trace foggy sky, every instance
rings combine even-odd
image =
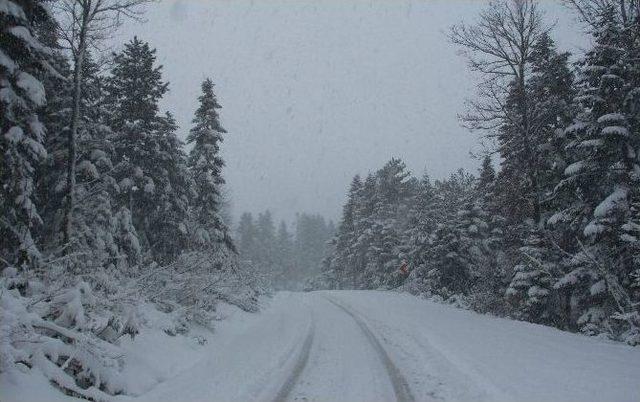
[[[464,60],[446,38],[447,27],[462,20],[472,22],[483,5],[480,1],[361,1],[357,0],[301,1],[202,1],[175,0],[149,5],[145,23],[127,23],[112,42],[116,47],[136,35],[156,48],[159,63],[164,64],[164,78],[170,82],[170,89],[161,106],[174,114],[180,126],[179,136],[184,139],[188,133],[203,79],[210,76],[216,84],[216,93],[222,106],[221,120],[228,133],[222,146],[227,165],[224,174],[231,194],[234,216],[246,211],[257,212],[268,208],[279,218],[291,219],[297,211],[315,212],[337,221],[350,180],[354,174],[376,170],[392,157],[401,157],[414,174],[420,175],[426,170],[434,178],[442,178],[460,167],[476,171],[479,161],[470,156],[470,151],[480,152],[479,136],[461,127],[456,114],[464,112],[464,99],[472,96],[476,80],[468,71]],[[586,43],[567,8],[549,1],[544,4],[549,22],[558,21],[554,35],[560,46],[574,51]]]

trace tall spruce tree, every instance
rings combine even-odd
[[[556,282],[555,288],[568,290],[573,300],[572,318],[583,331],[592,334],[607,332],[618,334],[627,331],[627,338],[640,343],[640,316],[634,304],[634,293],[637,303],[637,293],[630,289],[637,264],[638,243],[640,238],[640,216],[637,208],[640,182],[638,155],[640,144],[639,100],[640,96],[637,62],[638,46],[637,37],[638,21],[621,19],[620,10],[610,5],[602,8],[593,24],[594,47],[581,62],[576,105],[579,111],[574,123],[565,130],[568,143],[566,147],[568,165],[565,170],[565,177],[558,185],[558,190],[568,200],[551,219],[552,223],[565,225],[572,229],[578,244],[575,248],[573,257],[566,263],[565,275]]]
[[[253,260],[256,247],[256,230],[252,213],[244,212],[240,218],[237,227],[237,233],[236,237],[239,254],[246,260]]]
[[[192,202],[192,208],[193,218],[197,226],[196,233],[196,242],[202,246],[211,247],[218,243],[223,243],[235,251],[235,247],[228,233],[228,229],[220,214],[222,193],[220,188],[225,182],[222,176],[222,170],[224,162],[220,155],[220,144],[223,140],[223,134],[227,132],[222,126],[219,120],[219,115],[217,110],[221,108],[213,91],[214,85],[211,79],[207,78],[203,82],[201,86],[202,93],[199,98],[200,105],[196,111],[193,121],[194,126],[187,137],[187,142],[193,145],[188,158],[188,165],[192,175],[195,186],[195,196]]]
[[[514,271],[506,295],[515,308],[515,316],[532,321],[563,326],[562,312],[563,306],[558,294],[552,287],[559,274],[559,264],[563,257],[553,243],[563,243],[563,234],[553,232],[544,227],[544,223],[553,211],[553,204],[561,201],[553,198],[555,186],[565,164],[563,155],[565,142],[560,129],[570,121],[572,115],[573,75],[568,66],[569,53],[559,53],[548,34],[544,32],[532,48],[531,64],[532,72],[527,84],[527,90],[532,100],[531,120],[536,128],[532,141],[536,151],[533,155],[538,186],[537,193],[540,199],[539,212],[542,221],[536,221],[532,214],[519,214],[521,221],[512,222],[508,232],[517,235],[517,242],[511,237],[512,244],[518,248],[513,257]],[[503,188],[502,193],[506,200],[510,200],[513,192]]]
[[[285,222],[281,221],[278,227],[276,238],[276,258],[277,264],[276,283],[279,288],[284,289],[291,289],[299,278],[296,277],[296,262],[293,254],[294,246],[292,235],[289,231]]]
[[[54,59],[60,75],[49,75],[44,86],[53,94],[45,110],[44,120],[48,127],[47,143],[48,157],[40,172],[39,195],[43,203],[44,230],[40,233],[40,242],[51,254],[63,249],[69,251],[66,261],[75,269],[80,269],[84,272],[92,272],[97,267],[113,266],[122,269],[138,263],[141,252],[135,230],[130,221],[130,214],[126,207],[118,207],[115,201],[117,194],[116,182],[112,175],[113,133],[108,124],[106,111],[104,107],[104,78],[100,74],[98,66],[87,52],[81,77],[84,90],[80,100],[75,150],[76,160],[74,194],[79,202],[75,203],[71,214],[72,234],[71,244],[64,244],[65,214],[65,198],[67,194],[66,166],[69,157],[67,132],[72,100],[71,90],[68,85],[70,73],[67,62],[58,53]]]
[[[42,81],[45,71],[51,67],[47,61],[52,51],[40,42],[36,33],[38,27],[48,22],[50,15],[43,1],[15,1],[5,0],[0,11],[0,94],[0,184],[0,253],[3,257],[0,266],[9,264],[24,267],[36,263],[40,257],[40,252],[34,240],[34,228],[42,221],[35,199],[35,171],[47,155],[44,145],[45,139],[45,128],[39,117],[39,113],[46,103],[45,90]]]
[[[347,279],[353,275],[353,271],[355,264],[355,257],[353,253],[353,246],[357,237],[355,226],[357,197],[362,187],[362,180],[358,174],[352,179],[347,196],[347,200],[343,208],[342,215],[335,238],[335,251],[331,257],[328,267],[331,271],[331,275],[340,286],[347,286]]]
[[[175,134],[176,126],[170,114],[160,115],[158,103],[168,89],[168,84],[162,80],[162,66],[156,66],[156,51],[146,43],[134,37],[121,52],[114,54],[113,67],[106,83],[107,105],[112,111],[109,122],[115,133],[113,142],[115,148],[114,169],[120,193],[119,205],[128,207],[143,247],[151,252],[151,257],[161,261],[171,260],[188,243],[187,206],[188,182],[184,180],[185,155]]]

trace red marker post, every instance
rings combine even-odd
[[[407,275],[409,274],[407,261],[403,260],[401,265],[399,269],[399,270],[402,274]]]

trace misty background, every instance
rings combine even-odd
[[[212,76],[221,106],[221,120],[228,133],[222,146],[222,155],[227,165],[224,171],[235,224],[243,211],[257,213],[269,209],[277,220],[293,221],[297,212],[307,211],[337,221],[349,182],[355,173],[364,174],[379,167],[392,157],[401,157],[416,175],[426,170],[435,179],[444,177],[459,167],[475,172],[481,162],[471,154],[481,154],[485,148],[478,137],[462,127],[456,115],[464,111],[464,100],[473,95],[476,81],[445,35],[449,27],[463,20],[472,22],[486,3],[478,1],[267,1],[194,1],[170,0],[148,7],[144,23],[128,22],[112,40],[116,48],[135,35],[157,47],[157,59],[164,67],[163,75],[170,83],[170,91],[162,100],[163,105],[170,105],[180,127],[178,134],[183,140],[190,129],[202,78]],[[553,34],[560,48],[579,54],[587,43],[572,15],[558,1],[542,3],[549,21],[557,21]]]

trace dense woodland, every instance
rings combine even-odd
[[[164,330],[169,334],[187,332],[192,322],[212,326],[218,301],[224,301],[255,312],[260,286],[252,272],[240,269],[237,251],[222,213],[224,177],[220,147],[226,133],[219,119],[220,108],[211,78],[203,80],[196,110],[184,144],[178,136],[176,123],[170,112],[161,111],[158,104],[170,88],[152,45],[134,37],[115,52],[104,49],[104,41],[125,18],[142,18],[141,0],[86,0],[76,1],[0,0],[0,180],[0,268],[2,272],[2,311],[0,371],[10,370],[16,363],[28,367],[38,365],[54,385],[71,395],[103,401],[106,394],[124,393],[124,380],[118,376],[120,359],[114,345],[124,335],[136,336],[140,323],[138,307],[149,301],[172,318]]]
[[[191,324],[212,325],[220,300],[256,312],[257,299],[269,281],[275,288],[293,288],[307,276],[316,275],[309,287],[342,289],[399,289],[487,312],[640,344],[640,3],[636,0],[576,0],[568,2],[593,38],[593,46],[576,62],[553,43],[553,33],[533,0],[503,0],[486,7],[475,24],[454,26],[449,35],[482,81],[461,120],[492,144],[477,175],[461,170],[444,179],[411,176],[401,159],[393,159],[375,173],[353,177],[338,227],[316,215],[298,215],[293,232],[284,222],[276,229],[270,212],[242,215],[235,237],[223,215],[223,168],[220,147],[227,133],[222,124],[213,80],[204,79],[191,126],[181,135],[170,112],[160,110],[159,103],[170,88],[152,45],[135,37],[117,49],[105,49],[105,40],[126,19],[141,19],[144,0],[0,0],[0,253],[2,321],[0,328],[0,371],[38,366],[53,385],[68,394],[99,401],[127,391],[119,374],[118,339],[139,333],[139,307],[149,302],[172,319],[163,330],[170,335],[187,332]],[[408,274],[397,270],[404,259],[408,264]]]
[[[477,311],[504,315],[592,335],[602,334],[634,344],[640,343],[640,3],[636,1],[568,1],[592,38],[593,46],[574,64],[570,54],[557,48],[552,38],[553,32],[534,1],[506,1],[489,5],[473,24],[453,26],[448,38],[459,47],[481,80],[476,95],[470,100],[462,121],[492,144],[477,175],[461,170],[442,180],[411,176],[401,159],[393,159],[377,172],[353,178],[334,242],[335,251],[325,262],[325,272],[315,280],[316,286],[343,289],[398,288],[468,306]],[[409,275],[398,270],[403,259],[408,263]]]

